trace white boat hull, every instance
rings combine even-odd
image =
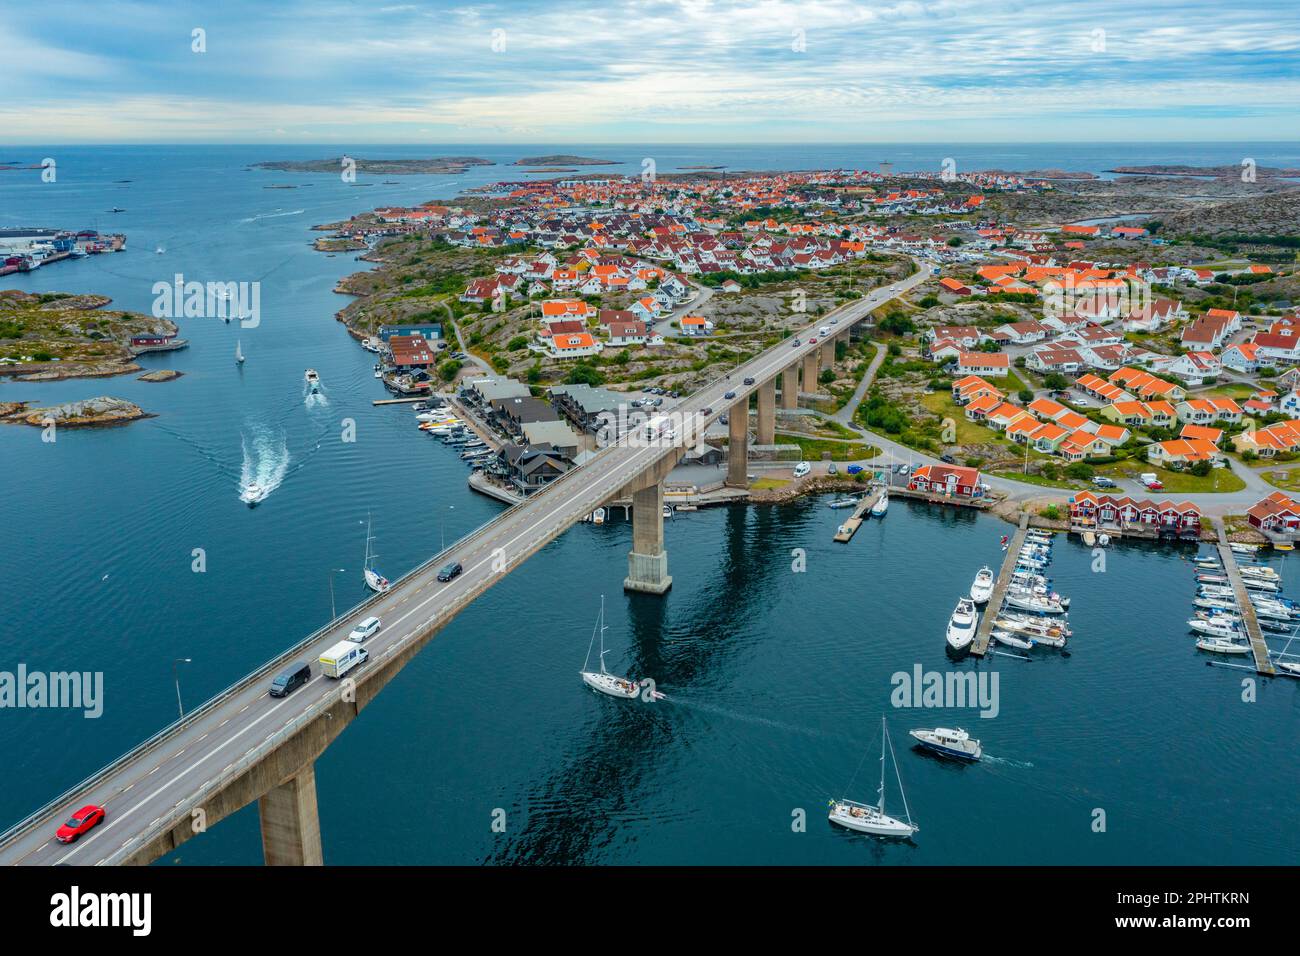
[[[833,805],[828,816],[829,821],[852,831],[887,837],[909,838],[920,828],[882,813],[874,808],[853,806],[840,802]]]
[[[596,691],[614,697],[625,699],[631,699],[638,696],[639,688],[631,681],[605,673],[583,671],[581,675],[583,682]]]

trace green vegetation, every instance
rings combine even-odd
[[[824,453],[829,452],[833,461],[855,461],[874,457],[879,454],[880,449],[862,442],[847,442],[821,439],[790,433],[777,433],[777,444],[793,444],[798,445],[805,460],[821,460]]]

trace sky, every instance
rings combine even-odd
[[[1039,0],[744,2],[725,0],[512,0],[508,2],[353,3],[346,0],[165,0],[51,0],[39,3],[14,1],[0,19],[0,143],[632,143],[1300,141],[1300,4],[1292,0]]]

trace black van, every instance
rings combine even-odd
[[[309,682],[311,675],[310,665],[300,662],[289,667],[273,680],[270,689],[270,695],[274,697],[281,697],[286,696],[301,686]]]

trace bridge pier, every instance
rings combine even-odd
[[[265,864],[269,866],[323,866],[323,853],[319,822],[314,769],[314,763],[309,763],[292,777],[273,788],[259,799],[259,813]]]
[[[628,556],[628,574],[624,582],[624,590],[661,595],[671,588],[672,578],[667,572],[667,558],[663,535],[663,484],[660,480],[632,494],[633,547]]]
[[[826,340],[821,347],[821,368],[833,368],[835,359],[835,344],[834,340]]]
[[[818,374],[818,361],[819,349],[814,349],[805,355],[803,362],[803,377],[802,390],[806,393],[815,393],[818,388],[817,378]]]
[[[756,443],[760,445],[771,445],[775,442],[776,381],[775,377],[759,386],[757,392],[757,416]]]
[[[749,488],[747,467],[748,451],[748,403],[747,399],[734,404],[729,413],[728,470],[725,486],[745,489]]]
[[[795,363],[781,372],[781,408],[785,410],[793,410],[797,408],[799,388],[799,374],[798,363]]]

